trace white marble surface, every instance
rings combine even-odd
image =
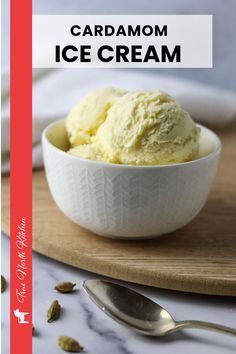
[[[189,329],[165,338],[149,338],[136,334],[116,323],[101,312],[89,299],[82,289],[82,284],[85,279],[98,277],[97,275],[77,269],[71,267],[52,260],[38,254],[33,253],[33,322],[37,332],[33,340],[33,354],[51,353],[56,354],[63,353],[57,345],[57,339],[59,335],[68,335],[78,339],[85,348],[85,353],[95,354],[157,354],[191,354],[199,353],[204,354],[228,354],[236,352],[236,338],[202,330]],[[176,320],[189,319],[207,320],[236,327],[236,299],[230,298],[188,294],[128,284],[133,288],[148,296],[168,309]],[[2,354],[9,354],[9,287],[2,297]],[[61,317],[58,321],[48,324],[46,318],[47,309],[53,299],[58,299],[63,307],[63,312]],[[78,291],[72,294],[58,294],[53,289],[55,282],[69,280],[77,283]],[[2,272],[9,280],[9,240],[6,236],[2,236]]]

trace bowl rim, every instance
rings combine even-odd
[[[58,153],[65,157],[66,155],[68,159],[76,160],[85,163],[93,165],[115,168],[126,169],[155,169],[172,168],[182,166],[190,166],[199,163],[205,162],[212,159],[220,154],[222,148],[222,144],[220,139],[217,134],[210,129],[201,124],[196,123],[197,126],[206,130],[213,136],[216,145],[214,150],[205,156],[201,157],[197,159],[185,162],[175,163],[171,164],[155,165],[138,165],[120,164],[86,159],[81,157],[72,155],[58,148],[49,141],[47,135],[48,132],[52,127],[60,122],[65,121],[66,118],[62,118],[50,123],[47,127],[45,127],[42,133],[41,137],[42,141],[42,145],[46,144]]]

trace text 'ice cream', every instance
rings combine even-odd
[[[184,162],[189,161],[197,157],[199,146],[199,138],[200,130],[195,124],[188,113],[182,109],[180,105],[169,95],[160,91],[138,91],[128,92],[124,90],[109,88],[104,88],[92,92],[83,99],[78,104],[71,112],[67,118],[66,122],[66,126],[71,146],[69,153],[73,155],[88,159],[119,164],[144,165],[159,165]]]

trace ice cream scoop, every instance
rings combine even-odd
[[[90,144],[85,144],[73,147],[67,152],[70,153],[72,155],[84,158],[86,159],[99,161],[108,162],[108,158],[106,158],[100,149],[98,144],[92,143]]]
[[[104,123],[99,128],[96,136],[96,140],[107,159],[114,163],[140,165],[157,165],[184,162],[194,159],[197,155],[199,147],[199,136],[200,130],[195,124],[188,113],[182,109],[180,105],[169,95],[160,91],[136,91],[128,93],[119,99],[111,108]]]
[[[72,109],[67,118],[66,123],[66,127],[71,145],[75,146],[92,142],[91,141],[91,138],[95,135],[99,127],[106,119],[107,114],[112,105],[123,95],[127,92],[124,90],[108,87],[106,88],[98,89],[91,92],[87,95]]]
[[[188,113],[169,95],[160,91],[139,91],[127,92],[123,90],[110,88],[106,88],[92,92],[81,101],[71,112],[66,121],[66,126],[72,148],[68,152],[73,155],[88,159],[120,164],[143,165],[160,165],[190,161],[197,156],[199,149],[199,139],[200,129],[195,124]]]

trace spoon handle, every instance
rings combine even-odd
[[[188,320],[184,321],[176,322],[176,329],[183,328],[198,328],[202,329],[211,330],[217,331],[222,333],[232,335],[236,335],[236,329],[221,325],[209,322],[193,320]]]

